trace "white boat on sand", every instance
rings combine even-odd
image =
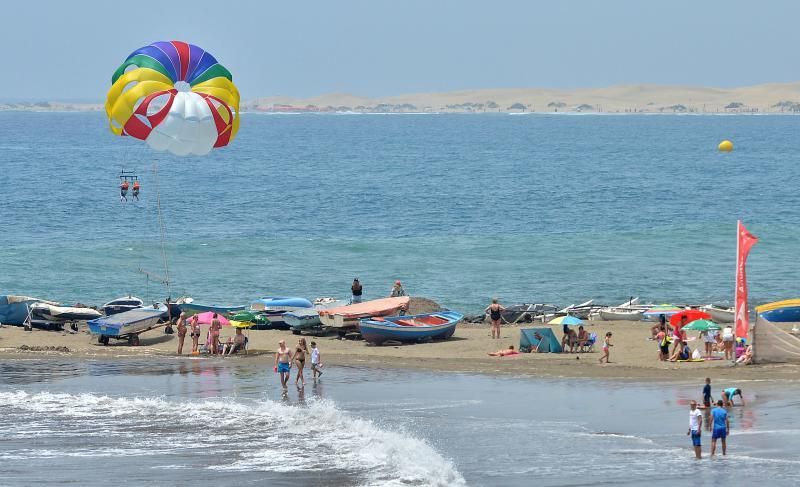
[[[710,304],[700,308],[711,315],[713,321],[719,323],[733,323],[735,320],[735,312],[733,308],[723,308],[712,305],[714,304]]]

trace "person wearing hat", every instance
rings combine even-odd
[[[406,293],[402,286],[401,282],[398,280],[396,280],[391,292],[390,297],[397,297],[406,296]]]
[[[357,276],[353,281],[351,288],[352,296],[351,303],[361,303],[362,301],[363,288]]]

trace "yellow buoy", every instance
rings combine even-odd
[[[719,151],[726,152],[731,152],[733,149],[733,143],[729,140],[723,140],[723,141],[719,143],[718,148]]]

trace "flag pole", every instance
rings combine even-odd
[[[738,330],[739,314],[740,310],[738,309],[739,303],[739,268],[740,238],[741,220],[737,220],[736,231],[736,246],[735,269],[734,298],[734,318],[733,335],[734,339],[733,344],[733,358],[732,360],[735,365],[736,362],[737,328]]]

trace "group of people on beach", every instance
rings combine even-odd
[[[220,341],[220,334],[222,327],[218,314],[213,313],[207,336],[205,347],[207,351],[213,355],[230,355],[241,351],[245,349],[247,341],[247,337],[243,334],[241,328],[236,328],[234,337],[229,337],[225,343]],[[187,327],[186,313],[182,312],[178,318],[176,324],[176,329],[178,341],[177,355],[182,355],[186,336],[188,332],[192,341],[192,346],[191,355],[198,355],[200,352],[200,346],[201,328],[198,316],[194,315],[189,318]]]
[[[734,407],[734,396],[739,396],[741,405],[745,405],[741,389],[737,388],[727,388],[722,390],[722,398],[714,402],[712,397],[711,378],[706,378],[703,390],[703,410],[707,413],[705,420],[712,432],[711,457],[715,456],[717,440],[721,441],[722,454],[727,455],[727,438],[730,432],[730,422],[727,408]],[[691,439],[696,458],[701,460],[702,454],[702,447],[701,440],[704,421],[704,414],[696,401],[692,399],[690,403],[689,426],[687,434]]]
[[[736,340],[732,327],[726,327],[719,332],[712,329],[701,331],[699,338],[704,345],[704,353],[699,351],[699,347],[694,351],[690,348],[688,338],[684,328],[688,323],[687,316],[682,316],[679,324],[673,327],[666,319],[665,315],[661,314],[660,322],[651,328],[651,338],[658,343],[658,357],[660,361],[689,361],[695,359],[720,359],[713,354],[718,352],[724,354],[724,360],[732,360],[737,356],[736,347]],[[737,359],[737,363],[746,365],[752,363],[752,347],[748,344]]]
[[[301,337],[293,350],[288,348],[284,340],[280,340],[278,349],[275,355],[274,372],[280,374],[281,386],[285,394],[288,388],[287,385],[290,378],[292,366],[296,366],[295,379],[295,385],[300,389],[304,388],[305,384],[304,371],[306,360],[310,360],[312,372],[312,377],[315,382],[322,374],[322,369],[321,355],[316,343],[317,342],[311,341],[311,350],[309,351],[305,338]]]

